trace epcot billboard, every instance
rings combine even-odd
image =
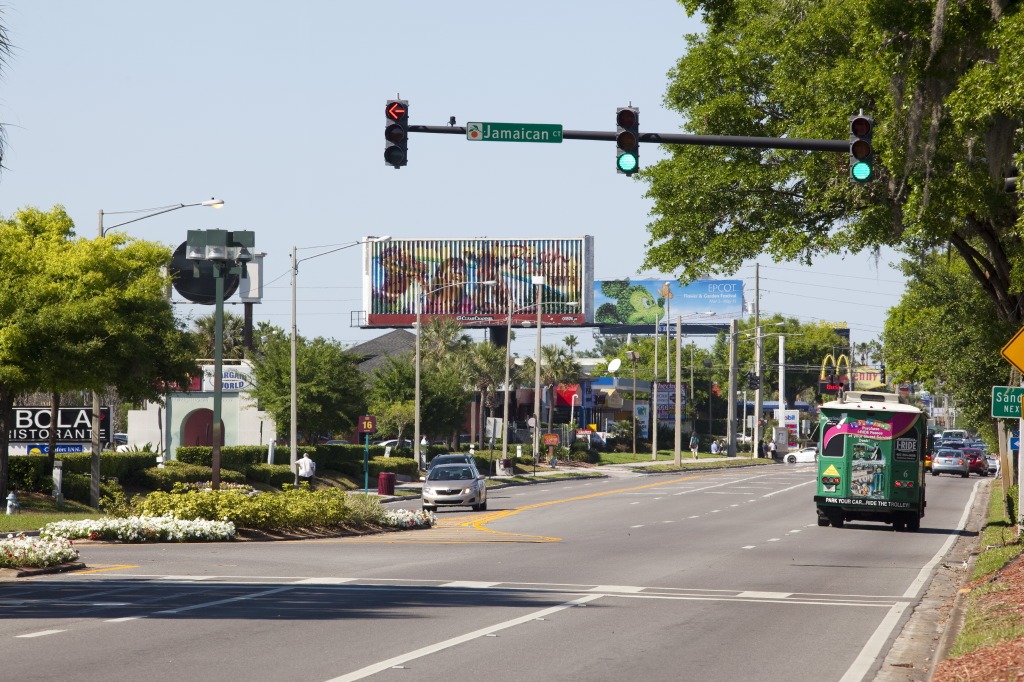
[[[545,279],[541,295],[543,325],[548,326],[584,326],[593,323],[593,236],[558,239],[393,239],[388,241],[366,240],[363,249],[363,304],[367,312],[364,327],[414,327],[419,292],[423,292],[421,313],[424,322],[434,317],[449,317],[468,327],[506,325],[511,308],[513,326],[523,326],[536,320],[536,291],[532,277],[543,275]],[[496,281],[496,285],[486,287],[479,282]]]

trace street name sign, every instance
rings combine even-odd
[[[1016,387],[992,386],[991,412],[991,416],[995,418],[1021,418],[1021,402],[1024,397],[1024,387]]]
[[[559,124],[500,123],[495,122],[468,122],[466,128],[466,138],[470,141],[502,141],[548,143],[561,143],[563,126]]]
[[[1000,352],[1001,356],[1018,370],[1024,373],[1024,326],[1014,334],[1014,335],[1002,348]]]

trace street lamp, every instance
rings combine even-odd
[[[101,208],[98,212],[98,237],[102,238],[109,230],[183,208],[198,206],[205,206],[220,208],[225,204],[223,200],[211,198],[210,200],[187,204],[180,203],[174,205],[127,211],[104,212]],[[100,398],[97,391],[92,391],[92,446],[90,496],[90,506],[98,508],[100,492],[100,453],[101,449],[100,436]],[[129,213],[146,213],[138,217],[109,226],[104,226],[104,215],[120,215]]]
[[[636,370],[639,353],[631,350],[626,352],[627,359],[631,360],[633,368],[632,387],[632,419],[633,445],[632,454],[636,456]]]
[[[298,486],[297,451],[297,315],[297,287],[296,282],[299,263],[350,248],[373,241],[389,241],[391,236],[369,237],[365,240],[357,241],[297,260],[297,247],[293,246],[291,256],[291,323],[290,348],[290,465],[294,473],[294,485]]]
[[[502,459],[508,459],[508,447],[509,425],[508,417],[510,384],[512,318],[513,314],[532,307],[528,305],[512,310],[512,303],[511,292],[509,292],[507,321],[504,393],[502,453]],[[577,307],[579,302],[562,302],[558,301],[546,303],[552,305],[563,305],[567,307]]]
[[[215,282],[215,349],[213,421],[212,425],[211,488],[218,491],[220,482],[220,456],[223,433],[221,421],[222,385],[222,359],[224,288],[224,275],[235,273],[238,265],[242,277],[246,276],[246,264],[252,260],[252,249],[255,244],[254,232],[249,231],[229,231],[216,229],[212,230],[188,230],[186,258],[190,260],[211,262]]]
[[[421,461],[421,449],[420,445],[421,433],[420,419],[421,405],[420,385],[421,369],[421,341],[422,333],[421,322],[423,297],[451,287],[475,285],[494,286],[498,283],[495,279],[494,280],[476,281],[457,282],[440,286],[424,291],[421,286],[416,298],[416,324],[415,359],[415,375],[414,398],[415,402],[414,427],[414,440],[413,444],[414,456],[418,466],[423,467],[425,463]]]
[[[655,342],[654,353],[654,368],[652,386],[652,454],[652,462],[657,459],[659,415],[657,371],[658,373],[658,349],[660,333],[659,322],[655,322],[654,338]],[[671,355],[670,339],[671,320],[666,316],[666,383],[670,381],[669,372],[669,359]],[[679,317],[680,320],[703,317],[711,317],[717,314],[713,311],[703,311]],[[669,287],[670,283],[666,282],[661,292],[668,301],[672,296]]]

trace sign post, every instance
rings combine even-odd
[[[369,469],[368,465],[369,455],[370,435],[376,432],[376,416],[364,415],[359,418],[357,428],[357,432],[361,434],[365,434],[364,457],[364,494],[368,494],[368,487]]]
[[[1014,334],[1014,335],[1002,348],[1000,352],[1002,357],[1024,375],[1024,326]],[[1023,459],[1018,451],[1015,470],[1017,474],[1019,488],[1024,486],[1024,469],[1021,465]],[[1019,396],[1015,406],[1018,419],[1018,434],[1024,433],[1024,415],[1021,414]],[[1018,509],[1015,521],[1019,524],[1024,522],[1024,514]],[[995,411],[995,387],[993,393],[993,414]],[[1010,455],[1011,461],[1013,456],[1011,451]]]

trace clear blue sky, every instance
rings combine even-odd
[[[672,273],[640,273],[650,209],[643,183],[615,173],[613,142],[567,141],[560,145],[470,143],[454,135],[412,135],[409,166],[397,171],[383,164],[384,102],[397,94],[410,101],[411,123],[442,125],[453,114],[460,125],[470,120],[560,123],[567,129],[613,130],[616,106],[639,105],[642,132],[678,132],[681,118],[661,105],[669,70],[684,51],[683,34],[702,30],[673,0],[558,0],[463,4],[309,0],[285,4],[254,0],[139,2],[135,0],[9,0],[2,16],[15,51],[1,84],[0,120],[6,124],[8,147],[0,182],[0,214],[10,215],[20,207],[64,205],[84,237],[96,235],[97,214],[222,198],[224,209],[189,208],[127,226],[129,234],[177,246],[191,229],[253,230],[266,259],[267,289],[253,316],[287,329],[290,324],[289,262],[292,245],[303,258],[371,234],[399,237],[595,237],[597,279],[663,277]],[[882,259],[858,255],[824,260],[812,267],[763,261],[761,312],[848,322],[856,343],[879,335],[887,308],[897,302],[903,278]],[[357,344],[381,333],[351,327],[351,312],[361,310],[360,247],[302,263],[298,280],[298,332]],[[574,332],[589,347],[591,330],[558,331],[545,330],[545,343]],[[523,354],[532,354],[535,331],[517,331]],[[753,265],[736,272],[753,298]],[[657,148],[642,146],[641,165],[662,157]],[[182,316],[208,314],[212,308],[180,305]]]

